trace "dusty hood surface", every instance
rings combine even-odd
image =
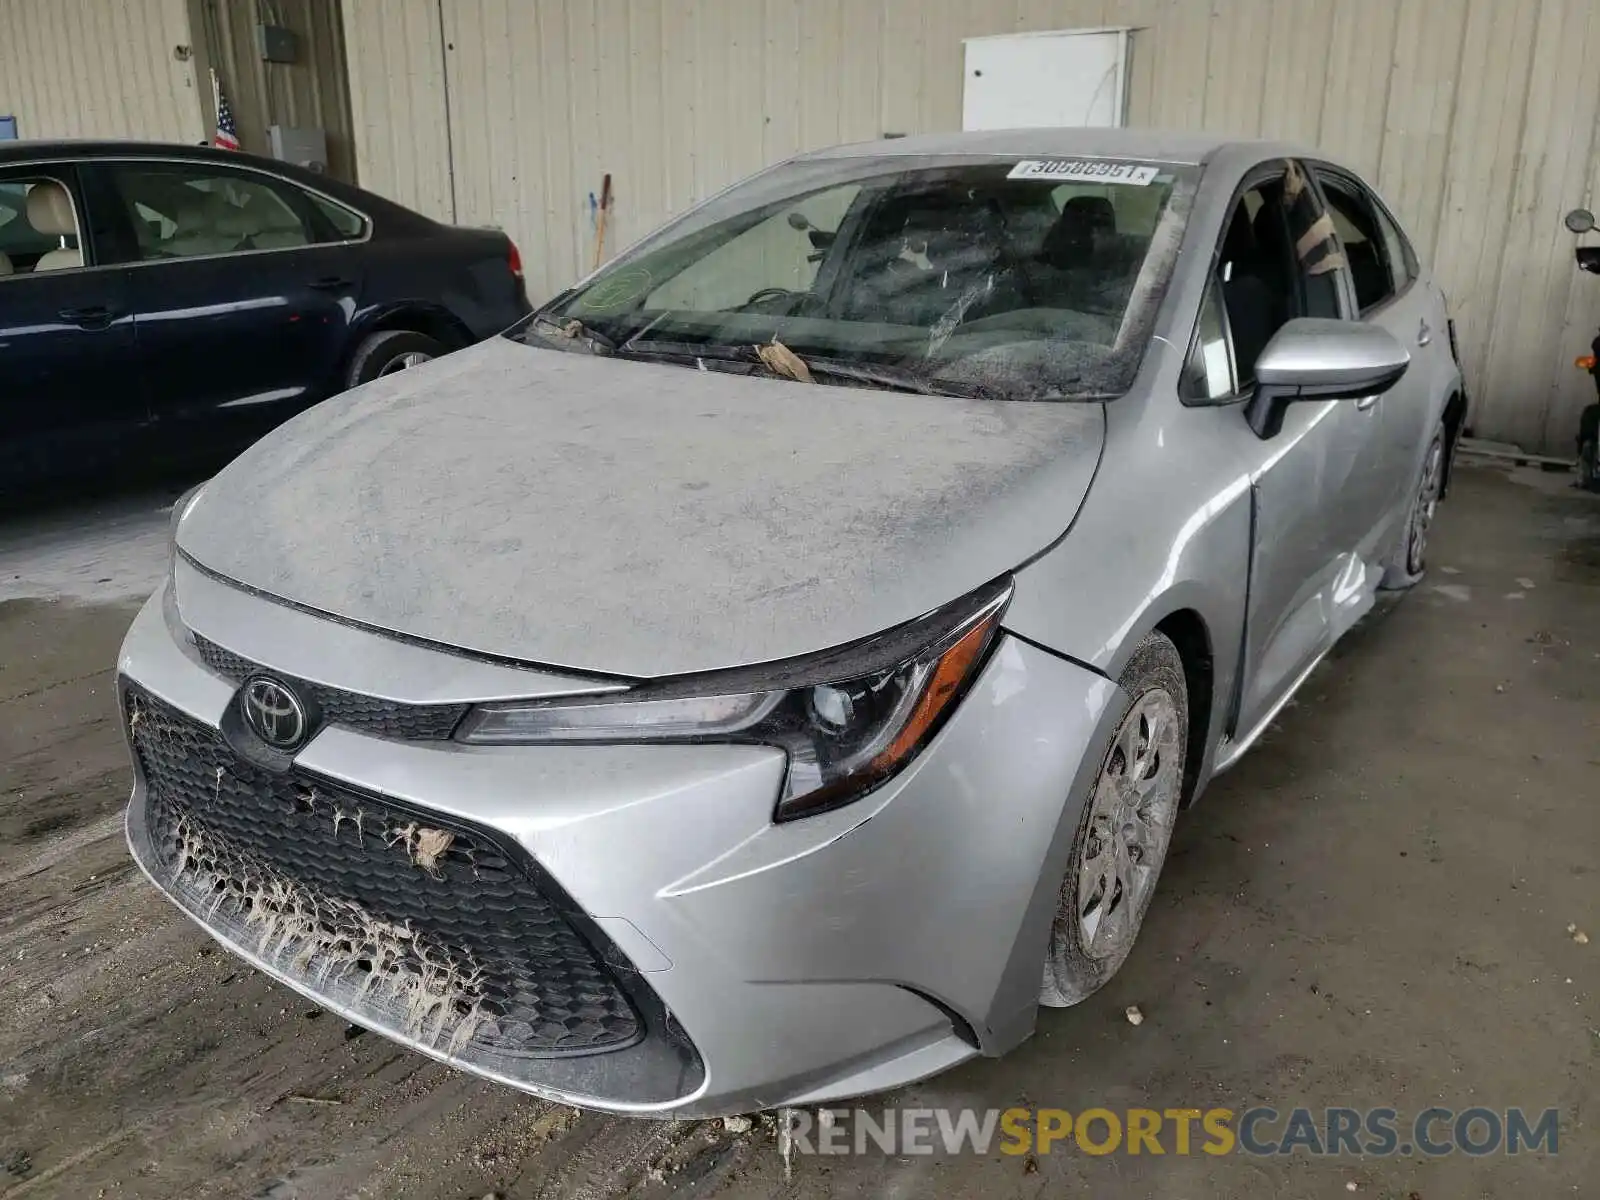
[[[304,413],[250,449],[209,483],[178,531],[180,549],[211,571],[275,596],[358,622],[487,654],[545,665],[642,677],[691,672],[783,658],[835,646],[908,620],[983,584],[1048,546],[1069,526],[1092,479],[1103,441],[1103,414],[1097,405],[997,403],[791,383],[551,351],[494,339],[472,350],[374,383]]]

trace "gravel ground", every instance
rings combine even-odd
[[[579,1113],[481,1083],[343,1025],[229,958],[152,891],[129,862],[119,828],[130,777],[110,698],[115,649],[138,601],[159,575],[172,491],[0,523],[0,1014],[0,1195],[7,1197],[420,1197],[877,1195],[1317,1198],[1361,1194],[1398,1200],[1592,1195],[1600,1168],[1594,1128],[1600,1048],[1600,945],[1577,941],[1567,926],[1600,935],[1600,499],[1571,491],[1562,477],[1466,470],[1438,528],[1432,576],[1404,602],[1369,619],[1312,678],[1271,735],[1181,825],[1158,897],[1132,961],[1107,989],[1076,1010],[1043,1013],[1035,1039],[1005,1059],[977,1062],[869,1106],[1273,1107],[1557,1107],[1561,1114],[1559,1155],[1379,1159],[1181,1155],[795,1158],[788,1181],[769,1127],[734,1133],[718,1123],[644,1123]]]

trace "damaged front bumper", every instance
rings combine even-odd
[[[1004,639],[954,716],[908,770],[861,802],[833,813],[776,826],[769,819],[784,771],[781,751],[749,746],[473,747],[370,720],[374,705],[405,710],[499,698],[508,681],[473,673],[452,656],[343,626],[235,590],[183,566],[135,620],[121,654],[119,692],[137,770],[127,835],[138,864],[160,889],[225,946],[311,1000],[430,1056],[563,1103],[640,1115],[702,1116],[842,1098],[921,1079],[979,1053],[1001,1054],[1031,1033],[1044,945],[1086,762],[1098,762],[1115,685],[1019,641]],[[291,760],[267,761],[237,751],[238,672],[256,666],[364,703],[339,710]],[[201,654],[190,627],[243,666]],[[528,692],[557,685],[527,672]]]

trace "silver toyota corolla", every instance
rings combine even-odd
[[[255,446],[175,509],[172,575],[135,621],[120,656],[120,700],[137,770],[126,826],[134,855],[154,884],[223,944],[292,989],[426,1054],[561,1102],[633,1114],[704,1115],[831,1100],[899,1085],[1027,1040],[1040,1005],[1069,1006],[1100,988],[1130,954],[1181,809],[1245,750],[1378,592],[1415,583],[1464,404],[1444,303],[1388,207],[1352,172],[1294,147],[1132,132],[1048,130],[899,139],[802,155],[725,191],[637,245],[501,339],[320,404]]]

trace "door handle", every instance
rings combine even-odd
[[[1418,346],[1426,346],[1430,344],[1432,340],[1432,330],[1424,318],[1420,323],[1417,339]]]
[[[116,311],[108,306],[102,305],[60,309],[58,315],[62,320],[86,329],[108,326],[116,316]]]
[[[340,290],[351,285],[353,281],[345,277],[327,276],[309,282],[308,286],[314,289],[328,291]]]
[[[1358,411],[1367,411],[1375,407],[1378,402],[1379,396],[1376,394],[1359,397],[1355,402],[1355,406]]]

